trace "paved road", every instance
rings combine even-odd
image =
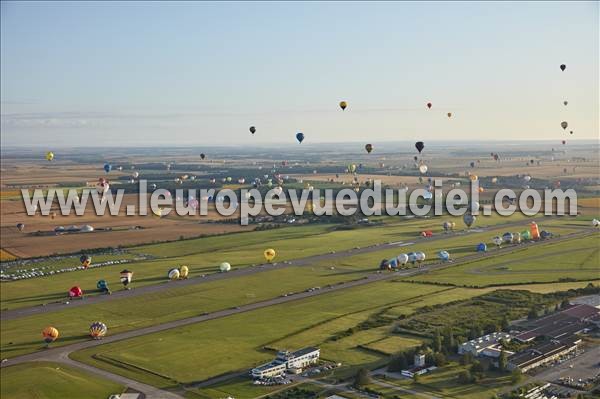
[[[396,278],[410,276],[430,272],[428,271],[454,266],[486,256],[481,254],[472,254],[454,262],[429,264],[421,268],[401,270],[393,273],[371,273],[361,279],[335,285],[328,288],[295,294],[285,297],[280,297],[201,315],[190,318],[177,320],[170,322],[108,336],[101,340],[89,340],[16,357],[2,363],[1,368],[26,362],[47,360],[74,365],[94,373],[129,386],[145,394],[149,398],[175,398],[180,397],[173,393],[159,390],[154,387],[134,381],[113,373],[74,361],[68,357],[72,352],[100,345],[197,323],[229,316],[258,309],[350,288]],[[338,256],[358,253],[361,250],[355,250],[342,253],[311,257],[292,262],[293,266],[310,264],[307,259],[320,260],[327,259]],[[554,242],[569,239],[579,236],[592,234],[590,229],[582,229],[582,231],[563,236],[552,241]],[[513,251],[515,247],[507,247],[494,252],[495,254]],[[362,250],[378,250],[386,247],[384,246],[366,248]],[[226,274],[216,274],[215,278],[224,278]],[[401,243],[393,243],[386,246],[401,245]],[[527,245],[538,245],[536,242]],[[271,264],[266,267],[276,267]],[[246,268],[239,271],[245,272]]]
[[[492,229],[522,226],[524,221],[513,222],[479,228],[447,234],[439,234],[429,238],[418,238],[411,242],[405,242],[401,241],[384,243],[356,249],[351,249],[334,253],[321,254],[295,260],[270,264],[265,264],[237,269],[227,273],[218,273],[208,274],[204,277],[199,276],[190,279],[138,287],[131,290],[122,290],[113,292],[112,295],[99,295],[89,296],[81,300],[73,300],[66,304],[62,302],[57,302],[35,306],[4,311],[0,312],[0,321],[5,321],[37,314],[46,313],[82,306],[138,296],[183,287],[230,278],[244,276],[276,269],[299,266],[306,266],[314,263],[356,255],[379,251],[396,247],[400,248],[422,242],[430,242],[463,235],[484,232]]]

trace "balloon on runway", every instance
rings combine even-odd
[[[47,161],[53,161],[53,160],[55,156],[53,152],[50,151],[46,153],[46,157],[45,155]]]
[[[476,251],[479,252],[487,252],[487,245],[484,243],[479,243],[476,248]]]
[[[25,227],[25,224],[23,223],[17,223],[17,225],[16,226],[19,231],[23,231]]]
[[[450,255],[447,251],[443,250],[438,252],[438,256],[442,262],[446,262],[450,260]]]
[[[107,331],[107,327],[104,323],[97,321],[90,325],[90,336],[95,339],[100,339],[106,335]]]
[[[266,261],[270,263],[275,257],[276,256],[276,252],[274,249],[270,248],[264,251],[264,256],[266,260]]]
[[[184,265],[182,265],[179,270],[180,276],[180,278],[185,279],[187,279],[188,278],[189,270],[188,266]]]
[[[168,271],[168,278],[171,280],[175,280],[179,279],[180,274],[179,269],[175,268],[173,268]]]
[[[79,298],[83,297],[83,293],[82,289],[78,286],[74,286],[69,290],[68,295],[71,298]]]
[[[222,262],[219,267],[219,271],[223,273],[225,272],[229,272],[231,270],[231,266],[230,263],[226,262]]]
[[[51,326],[47,326],[42,332],[43,339],[46,344],[49,344],[57,339],[59,335],[59,333],[57,329]]]
[[[126,269],[125,269],[120,272],[120,280],[123,285],[127,288],[127,286],[131,283],[132,279],[133,272]]]

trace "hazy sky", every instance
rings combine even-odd
[[[99,3],[1,2],[1,57],[2,145],[167,145],[171,146],[287,143],[295,145],[295,132],[303,131],[307,142],[361,141],[366,142],[424,139],[550,139],[598,138],[599,127],[599,2],[486,2],[278,3],[270,2],[190,3]],[[343,113],[336,104],[347,99],[350,107]],[[566,133],[559,126],[564,119],[570,123]],[[253,138],[247,130],[251,124],[258,128]],[[430,100],[434,106],[429,112],[424,105]],[[565,73],[558,69],[561,63],[568,64]]]

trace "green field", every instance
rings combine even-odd
[[[89,349],[73,354],[77,359],[100,367],[112,369],[123,374],[123,369],[115,369],[107,363],[96,360],[98,355],[146,369],[174,380],[185,383],[202,380],[227,372],[248,369],[273,357],[273,352],[262,350],[263,346],[271,345],[274,340],[301,332],[311,327],[347,314],[398,304],[406,300],[441,290],[443,287],[421,285],[417,287],[410,284],[395,282],[381,282],[294,302],[274,306],[236,315],[222,319],[214,320]],[[134,378],[164,386],[165,382],[135,370],[126,370],[127,374]],[[326,354],[326,358],[336,359],[336,355]],[[185,363],[187,367],[176,367]]]
[[[414,281],[429,282],[473,286],[480,286],[536,282],[545,282],[558,281],[565,278],[578,280],[595,279],[600,276],[600,249],[597,235],[554,243],[550,240],[546,242],[524,247],[514,253],[498,257],[487,258],[450,268],[430,273],[409,279]]]
[[[6,399],[21,399],[28,398],[43,399],[66,398],[106,398],[112,394],[120,394],[126,389],[118,384],[62,364],[47,362],[32,362],[3,368],[1,375],[1,398]]]
[[[421,231],[431,229],[436,234],[441,234],[443,230],[441,224],[446,220],[455,220],[458,226],[463,226],[459,218],[436,218],[399,220],[389,218],[397,222],[380,226],[360,227],[350,230],[335,230],[334,226],[328,224],[286,227],[272,230],[229,234],[202,238],[139,246],[129,249],[131,256],[138,254],[152,255],[159,259],[136,262],[125,265],[114,265],[74,272],[56,274],[50,277],[38,278],[1,283],[0,300],[3,310],[36,305],[64,300],[69,289],[75,285],[80,286],[86,295],[97,295],[96,282],[101,279],[105,279],[113,290],[123,289],[119,279],[119,272],[125,267],[134,271],[132,287],[166,283],[168,269],[186,264],[190,269],[190,277],[217,272],[219,263],[227,261],[235,268],[264,263],[263,252],[265,248],[275,248],[277,252],[277,262],[343,250],[390,242],[423,240],[418,236]],[[481,216],[476,224],[480,227],[522,220],[525,224],[528,219],[521,215],[514,215],[508,218],[495,215],[487,217]],[[455,256],[472,251],[470,243],[474,246],[478,241],[474,233],[469,235],[473,240],[456,241],[465,243],[465,248],[456,248]],[[560,229],[554,228],[555,232],[564,234],[574,231],[574,228]],[[479,239],[487,241],[493,236],[489,233],[481,235]],[[64,262],[77,265],[78,259],[71,259]],[[456,235],[460,236],[461,230],[457,227]],[[505,231],[500,228],[495,235]]]

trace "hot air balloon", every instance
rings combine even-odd
[[[563,103],[566,107],[568,105],[568,101],[564,100],[566,101],[563,101]]]
[[[539,229],[537,223],[535,222],[531,222],[530,225],[531,239],[536,240],[538,240],[540,237]]]
[[[438,256],[442,262],[446,262],[450,260],[450,255],[447,251],[443,250],[438,252]]]
[[[203,152],[202,154],[201,152],[200,157],[203,161],[204,160],[206,156]]]
[[[492,242],[497,246],[500,247],[500,246],[503,242],[503,241],[502,237],[498,236],[496,236],[492,238]]]
[[[561,64],[560,67],[561,71],[565,71],[566,67],[566,66],[565,64]]]
[[[187,279],[188,278],[189,270],[187,266],[186,265],[182,265],[179,270],[180,278],[185,279]]]
[[[128,286],[131,283],[133,272],[126,269],[125,269],[120,272],[120,280],[122,284],[123,284],[125,288],[129,289]]]
[[[409,256],[406,254],[401,254],[397,257],[399,264],[403,265],[403,266],[407,264],[409,260]]]
[[[341,101],[339,104],[340,108],[343,110],[345,110],[347,106],[347,102],[345,101]]]
[[[398,267],[398,262],[397,258],[393,258],[388,261],[388,268],[393,269],[397,269]]]
[[[419,172],[422,174],[426,174],[428,170],[428,169],[427,165],[423,164],[419,166]]]
[[[421,141],[415,143],[415,146],[419,153],[421,153],[425,146],[423,142]]]
[[[45,343],[49,345],[49,344],[53,342],[58,338],[59,334],[58,330],[52,326],[48,326],[42,331],[42,335]]]
[[[600,220],[596,219],[593,219],[592,222],[592,226],[595,227],[600,227]]]
[[[249,131],[252,132],[250,133],[254,135],[255,131],[256,133],[256,128],[254,126],[250,126]]]
[[[380,263],[380,269],[383,270],[390,269],[389,264],[387,259],[383,259]]]
[[[444,222],[443,225],[444,230],[447,232],[453,229],[453,225],[452,222],[446,221],[448,222]]]
[[[479,243],[476,248],[476,251],[479,252],[486,252],[487,250],[487,245],[484,243]]]
[[[527,240],[525,241],[531,240],[531,234],[529,230],[525,230],[521,232],[521,236],[523,240]]]
[[[108,192],[110,188],[110,184],[109,183],[106,179],[102,178],[99,178],[99,179],[95,186],[98,194],[103,195],[107,192]]]
[[[168,278],[171,280],[175,280],[179,279],[180,275],[180,273],[178,268],[173,268],[168,271]]]
[[[523,178],[523,179],[525,182],[529,182],[531,180],[531,176],[527,175],[526,174]]]
[[[108,287],[108,285],[106,281],[104,280],[99,280],[97,283],[97,289],[101,291],[102,292],[109,294],[111,293]]]
[[[424,253],[422,252],[416,252],[415,257],[416,255],[416,260],[419,265],[423,262],[425,261],[426,257]]]
[[[50,151],[46,153],[46,160],[48,161],[52,161],[54,158],[54,153]]]
[[[493,184],[497,184],[498,180],[498,179],[497,177],[493,177],[491,180],[491,181]]]
[[[25,224],[23,223],[17,223],[17,225],[16,226],[19,231],[23,231],[25,227]]]
[[[231,269],[231,265],[227,262],[222,262],[219,267],[220,272],[224,273],[225,272],[229,272]]]
[[[553,235],[552,233],[545,230],[542,230],[540,233],[540,238],[543,239],[547,239],[552,237]]]
[[[573,131],[570,131],[571,136],[573,133]]]
[[[463,217],[463,221],[468,228],[470,228],[476,220],[476,217],[470,213],[465,213]]]
[[[562,121],[564,122],[561,122],[561,126],[565,131],[568,126],[568,123],[566,121]]]
[[[104,323],[97,321],[90,325],[90,336],[94,339],[100,339],[107,334],[107,327]]]
[[[372,152],[373,148],[372,144],[366,144],[365,146],[365,150],[370,154]]]
[[[302,133],[300,132],[296,134],[296,138],[300,144],[301,143],[302,143],[305,137],[306,136]]]
[[[271,249],[266,249],[264,252],[264,256],[266,260],[266,261],[270,263],[275,257],[276,256],[276,252],[275,250],[270,248]]]
[[[514,236],[512,233],[508,232],[503,234],[502,238],[504,242],[509,244],[513,242]]]
[[[450,112],[447,113],[448,118],[451,118],[452,117],[452,113]]]
[[[470,162],[470,167],[473,168],[475,167],[475,162],[471,161],[473,162]]]
[[[74,286],[69,290],[68,295],[71,298],[79,298],[83,297],[83,293],[82,289],[78,286]]]
[[[90,256],[86,255],[82,255],[80,258],[80,261],[82,265],[86,268],[91,264],[91,260],[92,260]]]
[[[513,235],[513,243],[516,244],[520,244],[521,242],[521,233],[518,232]]]
[[[429,101],[426,105],[428,109],[431,109],[432,105],[431,101],[430,103]]]
[[[471,181],[476,181],[478,180],[478,176],[473,174],[470,174],[469,177]]]

